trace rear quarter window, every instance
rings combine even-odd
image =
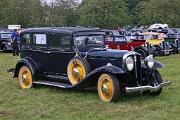
[[[45,34],[33,34],[33,45],[43,47],[45,47],[47,43],[47,35]]]

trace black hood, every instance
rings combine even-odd
[[[93,50],[85,53],[86,56],[87,54],[87,57],[91,57],[104,58],[113,59],[114,58],[115,59],[122,58],[124,55],[125,54],[129,51],[125,50],[117,50],[107,49],[104,49],[100,50]]]
[[[88,52],[85,52],[81,53],[81,56],[86,58],[93,70],[94,69],[100,67],[105,66],[109,63],[113,65],[114,66],[118,67],[122,67],[123,60],[123,56],[129,51],[123,50],[119,50],[103,49],[99,50],[101,49],[97,50],[93,50]]]

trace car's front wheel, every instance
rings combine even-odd
[[[99,78],[97,86],[98,90],[98,93],[101,100],[107,102],[113,102],[117,101],[120,95],[120,87],[119,82],[117,77],[111,74],[102,74]]]
[[[19,71],[18,77],[20,86],[22,89],[28,89],[32,88],[33,84],[33,78],[31,70],[30,71],[29,67],[25,66],[22,66]]]

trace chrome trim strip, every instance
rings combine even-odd
[[[158,85],[159,86],[152,87],[154,86],[148,86],[150,85],[146,86],[132,87],[126,87],[126,93],[139,92],[148,91],[155,92],[159,90],[160,88],[171,85],[171,81],[166,81],[168,82],[164,82]]]

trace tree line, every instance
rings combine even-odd
[[[41,0],[1,0],[0,5],[0,26],[5,27],[9,24],[19,24],[25,27],[29,27],[52,26],[86,26],[105,28],[117,28],[125,26],[144,25],[150,25],[156,23],[166,23],[173,27],[180,27],[180,0],[84,0],[80,3],[76,0],[54,0],[49,3],[44,2]]]

